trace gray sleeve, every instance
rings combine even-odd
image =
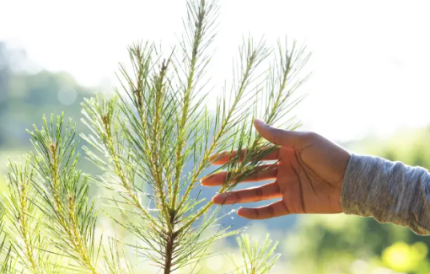
[[[392,162],[378,157],[370,156],[363,156],[352,154],[345,173],[341,194],[341,203],[344,213],[358,215],[367,217],[371,216],[380,222],[388,222],[409,227],[411,230],[420,235],[430,235],[430,175],[427,170],[420,167],[412,167],[399,162]]]

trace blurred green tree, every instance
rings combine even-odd
[[[7,55],[6,48],[5,44],[0,42],[0,125],[3,124],[4,119],[4,115],[2,115],[6,112],[7,96],[8,85],[9,75],[9,65],[7,59]],[[4,131],[0,129],[0,147],[4,142]]]
[[[64,111],[66,115],[76,120],[80,119],[80,102],[82,102],[84,97],[89,97],[93,94],[93,90],[79,85],[68,73],[62,72],[51,72],[44,70],[34,73],[25,70],[26,59],[25,54],[18,54],[22,51],[15,49],[9,49],[5,43],[0,42],[0,149],[7,146],[7,150],[24,150],[30,144],[25,129],[30,127],[34,121],[34,117],[40,117],[44,114],[57,113]],[[84,132],[87,128],[79,124],[77,129]]]

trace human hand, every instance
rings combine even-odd
[[[266,219],[291,214],[314,213],[338,213],[342,212],[340,200],[341,189],[345,171],[351,156],[347,151],[321,136],[312,132],[286,131],[272,127],[259,120],[255,120],[253,124],[262,137],[281,147],[263,159],[266,160],[280,160],[273,168],[268,170],[266,164],[257,168],[267,169],[253,178],[248,178],[242,182],[253,182],[271,180],[275,181],[262,186],[218,194],[212,198],[213,204],[231,204],[252,202],[280,198],[280,200],[269,205],[257,208],[242,208],[237,211],[239,216],[249,219]],[[228,173],[221,172],[202,179],[202,186],[222,186]],[[213,165],[221,165],[227,163],[231,157],[230,153],[226,154],[213,161]]]

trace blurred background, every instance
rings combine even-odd
[[[232,61],[243,36],[265,37],[269,44],[286,36],[306,45],[312,56],[305,70],[312,73],[312,78],[298,91],[308,96],[298,107],[295,113],[303,123],[302,129],[315,131],[358,154],[369,154],[430,168],[430,80],[430,42],[428,9],[430,5],[427,1],[353,1],[221,0],[221,10],[216,49],[210,73],[215,87],[230,75]],[[43,114],[59,114],[63,111],[78,123],[77,131],[87,131],[80,121],[80,101],[96,92],[109,94],[117,84],[115,76],[119,62],[127,62],[127,47],[131,42],[151,40],[165,44],[174,43],[181,30],[181,19],[186,13],[184,0],[62,1],[0,0],[0,190],[5,191],[4,178],[8,158],[14,159],[31,149],[26,129],[40,122]],[[282,254],[272,273],[346,273],[351,274],[430,273],[430,238],[418,236],[404,228],[389,224],[380,224],[372,219],[341,214],[330,216],[289,216],[265,222],[249,222],[232,216],[226,223],[239,227],[247,227],[250,234],[261,237],[270,232],[272,240],[280,242],[276,251]],[[211,258],[202,264],[204,273],[224,273],[232,269],[230,259],[221,254]],[[237,247],[232,239],[214,245],[214,251],[235,254]],[[113,225],[106,219],[101,218],[100,227],[107,230]],[[86,172],[97,171],[84,163]]]

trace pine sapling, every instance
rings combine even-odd
[[[42,126],[29,131],[35,150],[20,164],[10,163],[8,180],[9,192],[1,199],[5,216],[3,226],[7,241],[2,241],[1,247],[9,259],[1,265],[11,273],[13,268],[20,273],[140,273],[151,266],[166,274],[182,271],[188,273],[198,272],[199,262],[212,255],[208,248],[213,242],[241,232],[218,225],[223,216],[219,208],[202,198],[200,179],[226,169],[228,174],[219,192],[226,192],[248,178],[267,171],[276,164],[262,164],[262,159],[278,148],[263,139],[253,128],[253,119],[258,117],[271,124],[291,130],[299,126],[290,113],[303,97],[295,95],[297,88],[308,78],[298,75],[310,56],[303,47],[280,42],[273,50],[262,40],[246,39],[239,50],[239,57],[233,70],[233,76],[217,99],[213,99],[208,70],[212,56],[211,47],[215,37],[219,7],[217,0],[188,0],[187,5],[188,14],[184,23],[185,31],[176,45],[165,51],[151,42],[134,44],[129,47],[130,65],[121,65],[118,76],[121,83],[114,96],[95,96],[82,102],[83,121],[91,132],[78,134],[87,143],[83,148],[88,159],[100,169],[101,175],[89,176],[78,169],[80,147],[74,123],[65,121],[63,116],[43,120]],[[275,248],[267,238],[260,247],[243,235],[238,242],[244,258],[238,273],[268,273],[278,256],[273,253]],[[106,237],[96,229],[100,210],[134,237],[132,244],[118,237]],[[108,193],[100,204],[90,193],[91,183],[104,188],[103,193]],[[231,156],[227,163],[207,174],[211,163],[227,154]]]

